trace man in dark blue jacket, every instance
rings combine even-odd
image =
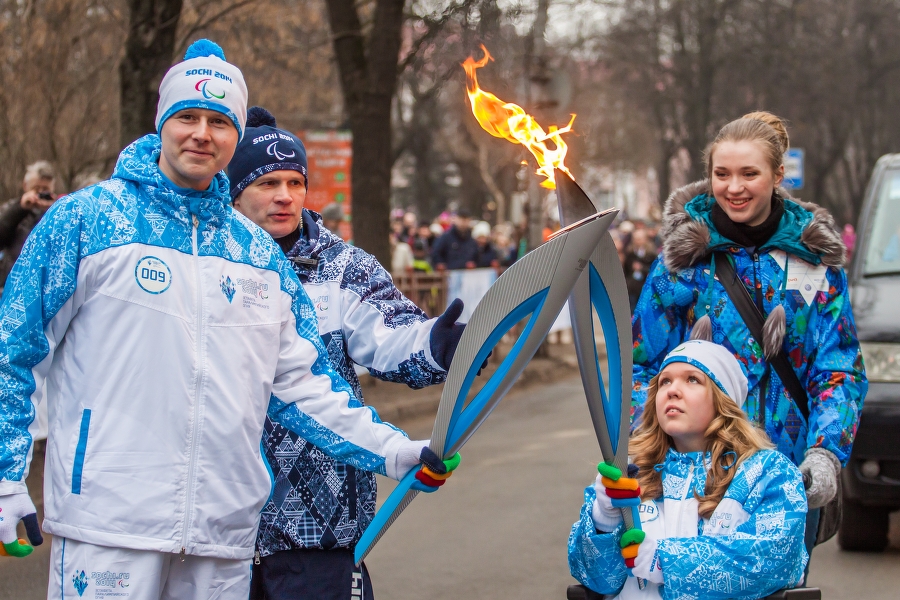
[[[465,209],[460,209],[453,218],[453,223],[450,229],[437,239],[432,250],[432,263],[437,270],[476,268],[479,250],[476,242],[471,235],[471,214]]]
[[[347,243],[323,226],[322,216],[303,207],[308,186],[306,150],[300,140],[288,132],[277,128],[274,116],[256,106],[248,114],[247,131],[228,168],[234,207],[269,233],[283,249],[316,309],[320,333],[334,368],[351,386],[357,399],[363,399],[354,364],[362,365],[378,379],[405,383],[414,389],[443,382],[465,325],[455,322],[462,310],[462,301],[456,300],[440,318],[430,319],[394,286],[390,276],[373,256]],[[331,459],[308,442],[277,423],[267,419],[262,444],[275,481],[273,495],[262,510],[251,595],[254,599],[316,598],[321,599],[374,598],[366,565],[354,566],[353,549],[375,514],[376,488],[375,475]]]

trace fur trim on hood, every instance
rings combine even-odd
[[[664,264],[669,271],[678,272],[690,267],[709,254],[711,239],[710,231],[705,223],[693,219],[684,208],[687,203],[700,194],[709,193],[708,181],[704,180],[686,185],[673,191],[665,203],[660,234],[663,240],[663,250]],[[834,219],[828,211],[817,205],[792,198],[785,189],[779,187],[779,194],[786,200],[794,203],[812,214],[812,219],[802,231],[800,242],[812,253],[818,256],[823,264],[830,267],[843,267],[846,256],[846,249],[842,240],[835,227]]]

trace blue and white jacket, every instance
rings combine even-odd
[[[785,197],[785,210],[777,231],[765,244],[752,250],[738,246],[717,230],[712,220],[713,199],[705,181],[691,184],[674,191],[665,205],[662,232],[665,247],[648,275],[632,318],[633,354],[632,428],[637,426],[645,404],[648,387],[667,354],[689,338],[694,325],[704,314],[710,317],[712,341],[727,348],[741,364],[748,377],[749,393],[743,408],[754,422],[762,424],[775,446],[799,465],[809,448],[820,447],[832,452],[844,465],[849,459],[868,385],[851,306],[846,275],[842,267],[845,250],[831,216],[820,207]],[[785,310],[785,332],[769,352],[781,348],[809,396],[809,418],[805,419],[776,372],[764,358],[765,340],[756,340],[713,271],[710,252],[727,252],[741,281],[766,315],[771,315],[779,305]]]
[[[350,386],[333,370],[318,334],[315,311],[288,262],[269,235],[229,207],[228,178],[219,172],[207,191],[178,190],[159,172],[160,137],[148,134],[122,151],[113,178],[60,199],[32,233],[8,279],[0,313],[0,495],[26,490],[24,480],[32,444],[28,429],[46,384],[50,427],[45,480],[45,531],[97,545],[238,559],[253,557],[259,513],[270,492],[271,479],[259,447],[266,415],[303,435],[326,452],[358,467],[397,477],[396,456],[406,437],[355,401]]]
[[[374,377],[387,381],[405,383],[415,389],[443,382],[446,374],[430,354],[430,333],[434,322],[394,286],[390,276],[372,255],[345,242],[324,227],[318,214],[304,209],[302,236],[287,254],[315,307],[319,322],[319,330],[332,363],[340,374],[353,387],[357,400],[363,401],[354,363],[366,367]],[[299,548],[352,548],[375,514],[376,484],[374,475],[326,456],[312,443],[267,418],[263,445],[266,457],[276,478],[275,494],[263,508],[257,545],[260,555],[266,556],[278,551]]]
[[[698,453],[682,454],[670,449],[662,467],[663,497],[656,500],[645,500],[640,507],[642,529],[657,540],[658,558],[664,581],[663,586],[647,582],[644,590],[640,590],[634,577],[629,577],[619,545],[625,527],[621,525],[611,533],[600,533],[595,528],[591,513],[596,494],[593,486],[587,487],[579,521],[574,524],[568,543],[568,555],[571,574],[584,585],[601,594],[610,594],[622,600],[649,598],[681,599],[688,598],[751,600],[764,597],[780,589],[794,587],[800,582],[808,557],[804,543],[807,503],[800,472],[783,453],[773,450],[761,450],[740,464],[726,493],[710,518],[700,518],[694,491],[704,491],[709,454]]]

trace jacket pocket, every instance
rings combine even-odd
[[[83,409],[78,442],[76,447],[72,475],[72,486],[71,490],[72,494],[81,494],[82,475],[90,425],[91,415],[91,409]]]

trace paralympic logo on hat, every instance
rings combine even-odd
[[[217,94],[212,91],[207,89],[207,83],[212,80],[209,78],[205,78],[198,81],[195,86],[195,90],[202,93],[203,97],[207,99],[215,98],[220,99],[225,99],[225,91],[221,91],[221,95]]]
[[[292,149],[290,154],[283,154],[277,150],[277,141],[270,144],[267,148],[267,155],[274,156],[277,160],[282,161],[286,158],[292,158],[297,154]]]

